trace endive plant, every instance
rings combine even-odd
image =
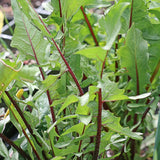
[[[51,13],[48,17],[44,18],[40,15],[38,15],[28,0],[11,0],[14,14],[15,27],[11,45],[17,49],[19,53],[14,62],[2,58],[0,61],[0,94],[1,98],[10,109],[10,115],[0,120],[0,135],[1,139],[0,148],[0,155],[7,159],[37,159],[42,160],[75,159],[79,160],[102,159],[106,160],[111,159],[132,159],[144,159],[153,157],[154,141],[146,144],[147,135],[154,139],[157,126],[154,125],[157,109],[157,105],[159,100],[160,56],[160,23],[159,10],[160,4],[158,1],[138,0],[121,0],[117,1],[95,0],[58,0],[52,0],[44,5]],[[13,141],[4,134],[9,121],[15,126],[18,132],[18,137]],[[21,99],[16,98],[16,94],[18,89],[25,89]],[[159,147],[158,146],[159,139],[156,135],[155,155],[156,160]],[[36,63],[29,65],[22,65],[24,61],[32,60]],[[142,155],[143,149],[147,151]],[[5,144],[9,144],[8,148]]]

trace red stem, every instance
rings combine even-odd
[[[119,34],[117,38],[117,43],[115,43],[115,56],[117,56],[118,43],[121,36]],[[118,70],[118,61],[119,60],[115,61],[115,72],[119,71]],[[119,80],[119,76],[116,76],[115,78],[115,82],[118,82]]]
[[[96,46],[99,46],[98,42],[95,35],[91,25],[87,16],[84,10],[83,6],[80,7],[84,17],[89,29],[94,41]]]
[[[68,63],[65,58],[58,46],[53,38],[51,38],[53,43],[54,43],[54,44],[60,55],[67,67],[69,72],[76,84],[76,85],[79,90],[81,96],[84,94],[82,89],[76,77]],[[48,29],[39,15],[37,14],[39,19],[45,28],[47,32],[51,35],[51,34]]]
[[[160,59],[159,61],[150,79],[151,84],[152,83],[158,72],[160,68]]]
[[[30,140],[30,139],[24,129],[22,129],[23,133],[27,139],[31,146],[33,150],[33,151],[38,159],[38,160],[42,160],[41,159],[38,154]]]
[[[129,28],[131,28],[132,24],[132,20],[133,8],[133,0],[132,1],[131,8],[130,17]]]
[[[0,138],[1,138],[8,144],[15,148],[19,153],[20,154],[26,159],[31,160],[30,156],[28,155],[19,147],[12,141],[4,135],[5,134],[0,133]]]
[[[23,17],[22,18],[23,22],[28,38],[31,45],[32,50],[37,64],[38,66],[43,80],[45,80],[45,77],[41,67],[39,67],[40,64],[37,57],[36,52],[35,50],[30,36],[25,23]],[[52,119],[53,124],[56,120],[54,112],[53,107],[50,107],[50,108]],[[49,90],[47,90],[47,95],[49,103],[50,106],[52,103],[52,101],[50,95]],[[58,134],[58,129],[56,125],[56,131]]]
[[[59,4],[60,16],[62,19],[62,13],[61,0],[59,0]],[[65,35],[63,38],[63,42],[62,51],[64,49],[65,45]],[[64,28],[63,23],[61,29],[62,33],[64,33]]]
[[[96,46],[99,46],[98,42],[93,30],[88,18],[84,10],[83,6],[80,7],[80,8],[83,14],[85,20],[87,24],[89,29],[94,41]],[[85,78],[85,75],[84,76]],[[83,80],[84,80],[84,79],[83,78]]]
[[[98,94],[99,101],[98,110],[97,125],[97,130],[96,141],[95,150],[93,158],[93,160],[97,160],[98,158],[99,151],[100,145],[101,135],[101,131],[102,123],[101,125],[102,117],[102,104],[103,106],[102,99],[102,92],[100,87]]]
[[[80,152],[81,151],[82,139],[79,144],[78,152]],[[83,128],[82,134],[83,136],[86,126],[85,124]]]
[[[102,65],[101,74],[100,76],[102,80],[103,73],[105,66],[106,60],[108,53],[108,49],[107,52],[105,56],[105,58]]]

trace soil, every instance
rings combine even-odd
[[[4,12],[6,17],[8,18],[6,19],[12,19],[13,18],[13,14],[11,6],[11,0],[0,0],[0,5],[2,8],[3,12]],[[46,0],[31,0],[32,4],[34,7],[34,8],[38,8],[42,3],[43,2]]]
[[[11,6],[11,0],[0,0],[0,5],[3,7],[7,7]],[[35,8],[39,7],[44,0],[31,0],[32,3]]]

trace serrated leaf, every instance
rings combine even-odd
[[[110,111],[103,110],[102,115],[102,124],[104,127],[108,127],[111,130],[120,134],[120,135],[124,135],[129,137],[133,139],[140,140],[144,139],[143,138],[135,132],[131,132],[129,128],[123,128],[120,124],[120,118],[118,117],[116,117],[112,114],[114,113],[108,112]]]
[[[141,94],[145,92],[145,88],[148,83],[149,85],[148,69],[148,55],[147,50],[148,52],[148,46],[147,42],[143,39],[141,31],[135,28],[135,25],[132,25],[131,29],[128,32],[125,46],[121,47],[118,52],[119,52],[121,61],[122,67],[126,68],[128,72],[128,74],[131,78],[132,79],[131,84],[131,89],[135,91],[136,94]]]
[[[14,32],[13,38],[12,39],[11,46],[17,48],[20,52],[21,57],[23,57],[23,59],[25,54],[25,57],[26,55],[25,60],[30,59],[35,59],[35,57],[32,48],[31,43],[32,42],[34,48],[39,62],[41,65],[47,63],[47,61],[49,57],[46,56],[46,49],[49,44],[50,43],[46,40],[44,38],[41,32],[33,25],[32,25],[28,19],[24,14],[25,10],[21,11],[16,1],[17,0],[13,1],[12,2],[13,10],[15,17],[15,22],[16,26]],[[29,34],[31,39],[31,41],[30,43],[29,38],[27,34],[27,30]],[[22,1],[21,1],[18,3],[22,3],[26,1],[24,0]],[[26,8],[28,6],[27,4]]]
[[[106,45],[104,47],[105,50],[109,50],[112,46],[121,28],[121,23],[120,19],[123,12],[129,4],[130,3],[117,3],[117,4],[113,6],[110,10],[108,14],[107,13],[105,17],[104,17],[99,20],[99,24],[102,30],[106,32]]]
[[[52,37],[46,30],[44,26],[38,17],[37,13],[34,10],[30,5],[31,3],[30,4],[28,0],[14,0],[16,1],[11,1],[12,6],[14,13],[14,14],[19,12],[19,8],[22,9],[23,13],[25,14],[28,19],[28,21],[30,21],[44,33],[44,35],[46,35],[48,37]],[[18,21],[18,17],[20,16],[15,16],[16,20],[15,18],[15,21]],[[15,6],[15,4],[18,4],[18,6]]]

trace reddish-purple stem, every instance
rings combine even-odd
[[[102,123],[101,125],[102,117],[102,104],[103,106],[102,99],[102,92],[100,87],[98,94],[98,99],[99,97],[98,104],[98,110],[97,125],[97,132],[96,139],[95,150],[93,158],[93,160],[97,160],[98,158],[99,151],[100,145],[101,135],[101,131]]]
[[[60,16],[62,19],[62,13],[61,0],[59,0],[59,4]],[[63,44],[62,49],[64,49],[65,45],[65,35],[63,38]],[[62,33],[64,33],[64,28],[63,23],[61,29]]]
[[[81,96],[84,94],[82,89],[77,79],[70,66],[66,60],[64,56],[58,46],[53,38],[51,38],[53,43],[54,43],[54,44],[60,55],[68,69],[69,72],[76,84],[79,90]],[[47,32],[51,35],[51,34],[48,29],[46,25],[44,23],[40,16],[37,14],[39,19],[45,28]]]
[[[12,141],[4,135],[5,134],[0,133],[0,138],[1,138],[8,144],[13,147],[18,151],[21,156],[22,154],[22,158],[23,156],[25,160],[26,159],[31,160],[30,156],[26,154],[23,150]]]
[[[107,52],[105,56],[105,58],[102,65],[101,74],[100,76],[102,80],[103,73],[105,66],[106,60],[108,53],[108,49]]]
[[[81,151],[82,139],[79,144],[78,152],[80,152]],[[86,126],[85,124],[83,128],[82,134],[83,136]]]
[[[83,6],[80,7],[84,17],[89,29],[94,41],[96,46],[99,46],[98,42],[93,30],[91,25],[85,12]]]
[[[115,56],[117,56],[118,43],[120,38],[120,34],[119,36],[118,34],[117,41],[115,44]],[[119,71],[118,70],[118,61],[119,60],[115,61],[115,72]],[[115,82],[118,82],[119,80],[119,76],[116,76],[115,78]]]
[[[38,154],[33,145],[30,139],[24,129],[22,129],[23,133],[27,139],[33,150],[33,151],[35,154],[38,160],[42,160],[41,159]]]
[[[129,28],[131,28],[132,24],[132,20],[133,8],[133,0],[132,0],[131,7],[130,17]]]
[[[37,57],[36,52],[33,45],[32,41],[27,28],[23,18],[22,16],[23,23],[28,37],[29,41],[31,45],[32,50],[37,64],[38,66],[43,80],[45,80],[45,77],[41,67],[39,66],[40,64]],[[50,108],[51,113],[53,124],[56,120],[54,112],[53,107],[50,107]],[[50,95],[49,90],[47,90],[47,95],[49,103],[50,106],[52,103],[52,101]],[[56,125],[56,130],[58,134],[58,129]]]
[[[93,160],[97,160],[98,158],[100,144],[101,136],[101,132],[102,122],[101,124],[102,118],[102,108],[103,104],[102,97],[102,92],[101,87],[98,92],[98,110],[97,125],[97,131],[96,140],[95,149],[94,153]],[[108,49],[102,65],[101,74],[100,76],[102,80],[103,73],[105,66],[106,59],[108,54]]]
[[[160,59],[159,61],[150,79],[151,84],[152,83],[158,72],[160,68]]]

